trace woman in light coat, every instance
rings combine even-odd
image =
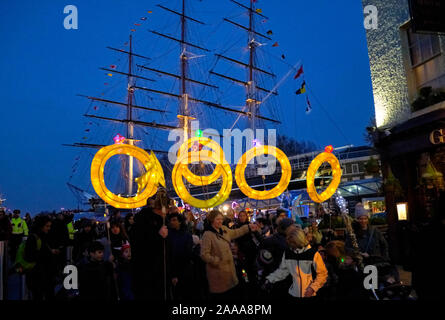
[[[223,221],[223,215],[217,210],[213,210],[207,215],[208,225],[202,239],[201,250],[201,257],[206,264],[206,270],[209,286],[209,290],[214,300],[227,300],[231,299],[235,300],[237,298],[237,290],[238,280],[236,273],[231,247],[231,241],[244,235],[251,231],[257,231],[257,225],[253,224],[245,225],[240,228],[232,230],[222,225]]]

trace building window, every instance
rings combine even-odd
[[[352,173],[355,174],[359,173],[359,168],[358,164],[352,164]]]
[[[418,89],[429,86],[433,88],[438,88],[445,87],[445,74],[438,57],[441,53],[439,36],[435,34],[418,34],[413,32],[409,27],[407,31],[408,35],[408,43],[412,69],[415,75],[416,87]]]
[[[412,32],[412,28],[408,28],[408,38],[410,51],[411,61],[412,66],[414,67],[427,61],[440,53],[440,49],[439,38],[437,35],[425,34],[420,34]]]

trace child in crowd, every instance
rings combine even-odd
[[[108,261],[104,261],[104,245],[98,241],[94,241],[90,246],[88,250],[89,254],[89,260],[87,264],[80,266],[79,275],[79,291],[81,300],[106,300],[111,301],[117,299],[117,293],[115,283],[113,267],[112,263]]]

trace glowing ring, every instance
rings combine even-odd
[[[286,190],[290,181],[292,172],[290,163],[283,151],[273,146],[266,146],[257,146],[247,151],[241,158],[236,167],[235,178],[238,186],[243,193],[250,198],[260,200],[264,200],[276,198]],[[282,175],[280,180],[276,186],[272,190],[261,191],[255,190],[248,185],[245,176],[245,170],[249,162],[254,158],[264,154],[269,154],[275,156],[280,163],[282,170]]]
[[[114,144],[100,149],[95,155],[92,161],[91,168],[91,181],[94,189],[100,198],[101,198],[107,203],[116,208],[138,208],[146,205],[147,199],[155,194],[159,183],[165,186],[165,182],[163,172],[160,164],[156,157],[153,153],[149,154],[144,150],[135,146],[123,144]],[[133,157],[137,159],[144,165],[146,172],[144,175],[135,179],[138,183],[138,191],[136,196],[127,198],[114,194],[106,187],[104,177],[104,168],[107,161],[113,156],[119,154],[125,154]]]
[[[307,191],[311,199],[315,202],[320,203],[325,201],[333,195],[337,189],[341,181],[342,171],[338,160],[334,154],[327,152],[323,152],[316,157],[311,163],[307,171]],[[333,178],[331,182],[328,186],[325,191],[320,194],[316,190],[314,182],[315,178],[315,175],[319,168],[324,162],[328,162],[332,168],[332,172]]]
[[[210,139],[201,137],[195,137],[186,141],[180,148],[178,154],[178,158],[172,172],[172,181],[176,192],[182,200],[192,206],[199,208],[212,208],[217,206],[225,201],[229,197],[233,182],[232,173],[229,163],[225,160],[222,148],[215,142]],[[206,200],[197,199],[190,194],[184,184],[183,177],[189,182],[194,185],[199,186],[207,185],[215,181],[220,177],[222,178],[222,185],[220,190],[213,198]],[[200,161],[209,161],[216,164],[214,172],[208,176],[198,176],[192,173],[188,168],[188,164]],[[196,141],[212,149],[212,151],[206,150],[187,152]]]

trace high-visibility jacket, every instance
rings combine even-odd
[[[74,240],[74,235],[76,231],[74,228],[72,221],[71,223],[70,221],[67,225],[69,235],[69,239],[72,240]]]
[[[12,226],[12,234],[17,235],[23,234],[24,236],[28,236],[28,227],[24,219],[23,219],[19,217],[17,218],[12,218],[11,222]]]

